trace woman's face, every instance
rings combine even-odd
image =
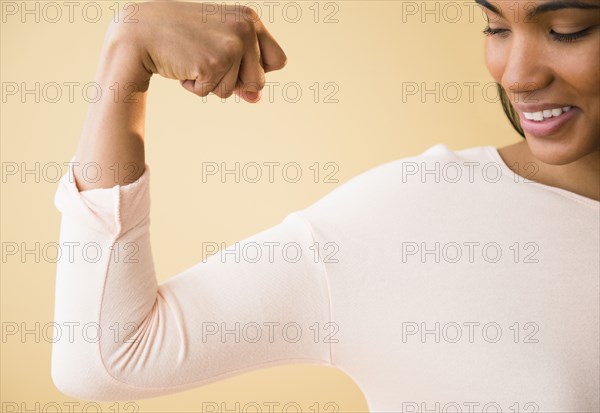
[[[561,165],[568,164],[600,149],[600,2],[596,0],[529,0],[525,1],[509,0],[476,0],[484,9],[489,21],[487,33],[485,58],[487,67],[495,80],[503,86],[518,113],[530,150],[536,158],[548,164]]]

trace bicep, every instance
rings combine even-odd
[[[96,243],[105,254],[96,262],[80,258],[58,262],[55,319],[59,325],[74,321],[83,330],[85,325],[96,325],[101,333],[96,339],[77,334],[74,340],[58,340],[53,347],[53,378],[63,392],[83,398],[99,400],[119,400],[151,397],[175,392],[209,383],[239,373],[276,364],[303,362],[325,364],[330,362],[330,346],[317,331],[331,320],[327,277],[323,263],[316,250],[309,226],[299,214],[293,212],[280,223],[235,244],[161,283],[157,282],[150,240],[149,200],[145,175],[135,191],[120,187],[81,193],[71,189],[61,194],[61,242]]]

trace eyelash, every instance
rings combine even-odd
[[[573,42],[585,36],[590,28],[588,28],[575,33],[558,33],[551,30],[551,34],[556,41],[563,42]],[[482,32],[487,36],[492,36],[498,34],[506,33],[509,30],[505,29],[493,29],[488,26]]]

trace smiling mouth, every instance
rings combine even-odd
[[[563,114],[570,111],[573,108],[570,106],[556,108],[535,112],[522,112],[524,117],[528,120],[531,120],[537,122],[543,122],[548,119],[559,117]]]

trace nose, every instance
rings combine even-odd
[[[501,80],[502,85],[509,95],[513,102],[526,102],[530,103],[537,102],[534,95],[536,91],[546,88],[552,82],[553,78],[552,71],[545,62],[543,46],[531,36],[513,34],[512,42],[508,50],[508,56]]]

